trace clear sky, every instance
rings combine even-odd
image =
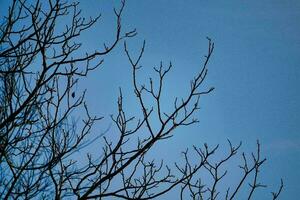
[[[300,176],[300,116],[300,70],[299,66],[300,56],[300,28],[299,24],[300,14],[300,0],[265,0],[243,1],[239,0],[217,1],[192,0],[182,1],[161,0],[153,1],[147,0],[141,1],[133,0],[127,2],[125,13],[123,21],[127,28],[137,28],[138,36],[128,41],[131,48],[137,51],[144,38],[147,42],[145,54],[142,63],[145,68],[150,68],[158,64],[161,60],[167,63],[172,60],[174,67],[173,71],[168,76],[166,89],[168,94],[165,101],[173,101],[169,97],[175,94],[179,96],[184,95],[190,79],[199,68],[207,47],[206,35],[211,37],[215,43],[215,51],[210,64],[206,85],[216,87],[215,91],[203,99],[200,112],[196,114],[201,122],[189,128],[181,129],[169,142],[157,147],[154,152],[175,161],[179,159],[180,151],[193,145],[201,146],[205,141],[209,144],[215,144],[219,143],[225,148],[227,138],[236,143],[242,140],[244,152],[254,151],[257,138],[262,144],[262,155],[266,157],[267,161],[261,173],[261,181],[270,186],[267,190],[259,194],[255,199],[265,199],[280,181],[280,177],[284,178],[285,188],[280,199],[286,200],[293,199],[298,196],[300,188],[299,180]],[[130,84],[130,68],[120,47],[108,58],[103,68],[89,78],[86,84],[89,89],[89,102],[95,108],[99,108],[101,113],[109,114],[114,112],[118,86],[122,86],[129,111],[137,109],[134,101],[129,100],[132,93],[132,88]],[[111,30],[111,1],[94,1],[82,5],[84,9],[97,12],[102,11],[104,23],[98,34],[100,38],[108,37],[106,31]],[[87,42],[92,38],[92,47],[96,48],[97,42],[95,37],[88,37]],[[105,25],[107,19],[110,23]]]
[[[123,23],[125,29],[129,30],[133,28],[137,28],[138,36],[129,40],[128,44],[133,51],[137,51],[145,38],[146,49],[142,64],[146,68],[143,77],[147,77],[148,70],[162,61],[166,63],[172,61],[174,67],[167,80],[165,102],[173,102],[172,95],[183,96],[189,87],[189,81],[201,66],[207,46],[206,36],[212,38],[215,43],[215,51],[211,59],[206,83],[207,87],[213,86],[217,89],[202,100],[201,110],[195,115],[200,119],[200,123],[184,129],[180,129],[171,140],[155,148],[153,154],[158,153],[171,161],[176,161],[179,157],[181,151],[193,145],[202,146],[204,142],[213,145],[220,143],[222,148],[226,148],[226,138],[230,139],[234,143],[243,142],[243,151],[248,152],[255,151],[256,140],[259,139],[262,145],[262,155],[267,158],[267,162],[263,168],[261,175],[261,181],[271,186],[254,199],[265,199],[266,195],[270,197],[270,190],[279,185],[280,177],[284,179],[285,187],[280,199],[286,200],[293,199],[299,196],[300,186],[300,92],[300,28],[299,24],[300,16],[300,0],[254,0],[250,1],[240,0],[155,0],[128,0],[124,13]],[[128,112],[136,112],[136,102],[132,100],[131,70],[120,44],[105,61],[103,68],[92,74],[80,87],[88,88],[88,103],[95,113],[105,116],[116,112],[116,98],[118,94],[118,86],[122,87]],[[81,2],[81,6],[85,15],[96,15],[101,11],[104,22],[82,37],[87,48],[94,49],[102,45],[102,41],[113,37],[113,18],[112,7],[118,5],[116,1],[90,0]],[[109,121],[104,121],[102,128],[109,126]]]

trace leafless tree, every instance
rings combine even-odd
[[[223,193],[217,189],[230,169],[224,170],[223,165],[235,157],[241,145],[233,146],[229,140],[229,152],[217,161],[214,157],[219,147],[210,147],[205,143],[203,148],[193,147],[193,154],[187,150],[183,152],[183,162],[177,163],[170,167],[162,162],[149,161],[146,157],[149,150],[160,141],[172,137],[175,129],[191,125],[199,121],[192,117],[199,108],[199,99],[214,89],[203,90],[202,86],[207,74],[207,66],[214,49],[214,44],[208,37],[208,51],[201,69],[191,81],[187,96],[174,100],[172,112],[166,112],[161,99],[165,77],[172,68],[171,62],[166,68],[162,65],[154,69],[158,77],[158,81],[149,80],[147,84],[138,82],[137,73],[141,68],[139,64],[144,52],[145,41],[137,58],[132,57],[125,39],[136,35],[136,31],[123,32],[121,19],[126,1],[121,1],[119,8],[114,10],[116,19],[115,40],[92,52],[86,52],[82,57],[81,43],[78,42],[80,34],[95,24],[100,16],[86,20],[82,15],[77,2],[56,0],[40,1],[12,0],[6,17],[1,19],[0,32],[0,199],[110,199],[114,198],[129,199],[150,199],[157,198],[175,189],[180,199],[236,199],[240,190],[249,186],[248,200],[252,197],[257,188],[266,187],[258,181],[259,170],[266,160],[260,156],[260,145],[257,141],[257,152],[248,158],[242,153],[241,177],[237,184],[231,186]],[[84,100],[85,94],[74,93],[74,87],[80,78],[87,77],[89,73],[102,65],[103,58],[123,40],[125,53],[132,68],[132,84],[142,114],[140,118],[129,116],[123,109],[123,96],[120,88],[118,102],[118,110],[116,116],[110,116],[119,134],[118,140],[111,141],[104,136],[103,152],[96,158],[89,154],[86,155],[87,163],[83,165],[77,163],[83,158],[75,156],[77,149],[88,148],[87,142],[93,125],[103,118],[91,115]],[[81,126],[77,126],[70,118],[76,110],[86,113]],[[280,187],[271,197],[277,199],[283,188],[282,180]],[[152,98],[153,104],[147,105],[144,100],[145,94]],[[205,179],[201,178],[201,170],[208,173]],[[158,128],[153,126],[153,121],[159,124]]]

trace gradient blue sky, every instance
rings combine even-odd
[[[189,81],[201,66],[207,46],[206,36],[212,38],[215,43],[215,50],[209,66],[209,72],[205,86],[215,86],[214,92],[202,100],[201,110],[195,115],[200,119],[200,123],[184,129],[180,129],[170,141],[159,146],[153,151],[153,155],[157,154],[171,161],[176,161],[179,157],[182,150],[193,145],[201,146],[205,142],[212,145],[220,143],[225,149],[227,137],[235,143],[243,142],[243,151],[248,152],[255,151],[256,140],[259,139],[262,144],[262,155],[268,159],[262,171],[261,181],[271,186],[263,194],[259,193],[256,199],[265,199],[265,193],[270,197],[269,191],[278,185],[281,177],[284,179],[285,187],[280,199],[286,200],[298,198],[300,189],[300,117],[300,80],[299,57],[300,49],[300,0],[255,0],[251,1],[233,0],[187,0],[183,1],[165,0],[128,0],[124,13],[123,22],[125,30],[137,28],[138,36],[128,41],[129,46],[135,52],[146,38],[146,50],[142,63],[145,68],[144,74],[140,80],[149,75],[149,69],[158,65],[160,61],[167,63],[172,60],[174,67],[167,80],[166,85],[167,94],[164,98],[164,102],[173,102],[172,95],[184,96],[189,85]],[[136,102],[132,99],[132,90],[130,74],[131,70],[120,44],[105,61],[103,68],[92,74],[80,87],[88,89],[88,103],[94,112],[104,116],[115,113],[118,87],[122,87],[128,112],[137,112]],[[102,41],[112,39],[114,30],[112,7],[118,5],[117,1],[91,0],[81,2],[83,14],[94,16],[101,12],[103,22],[82,37],[85,46],[90,49],[95,49],[102,45]],[[104,129],[110,125],[108,120],[99,126]],[[0,0],[1,5],[5,5],[4,1]]]
[[[172,102],[171,95],[184,95],[190,79],[199,68],[207,47],[206,35],[211,37],[215,43],[215,51],[210,64],[206,85],[217,88],[212,94],[203,99],[201,109],[197,116],[200,120],[199,124],[176,132],[175,137],[157,148],[154,152],[174,160],[179,159],[180,151],[193,145],[201,146],[205,142],[212,144],[220,143],[225,148],[227,138],[236,143],[242,140],[243,144],[243,151],[250,152],[255,150],[255,143],[258,138],[262,144],[262,154],[268,159],[262,171],[261,181],[271,186],[264,192],[269,195],[269,191],[279,184],[280,177],[284,178],[285,186],[284,191],[280,199],[294,199],[298,196],[300,189],[300,155],[300,96],[299,92],[300,80],[299,57],[300,43],[300,28],[299,24],[300,14],[300,0],[267,0],[243,1],[239,0],[217,1],[192,0],[182,1],[161,0],[153,1],[147,0],[141,1],[134,0],[128,1],[124,15],[123,22],[128,29],[137,27],[138,37],[128,41],[130,48],[137,51],[144,38],[147,43],[145,54],[142,63],[146,70],[158,64],[161,60],[166,63],[172,60],[174,68],[168,79],[166,88],[168,92],[165,101]],[[130,69],[121,47],[113,52],[102,69],[92,75],[86,84],[93,97],[89,99],[90,104],[104,114],[109,114],[114,112],[112,108],[116,109],[115,100],[118,93],[117,86],[122,86],[129,111],[136,110],[136,104],[128,97],[132,92],[130,78]],[[113,30],[111,22],[112,17],[111,13],[112,1],[93,1],[81,6],[90,13],[102,11],[104,23],[101,28],[95,30],[97,37],[87,37],[87,42],[95,49],[98,44],[96,38],[106,39],[110,37],[106,31]],[[265,194],[260,193],[255,199],[265,199]]]

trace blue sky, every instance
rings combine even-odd
[[[181,96],[185,94],[189,81],[201,65],[207,46],[206,36],[211,37],[215,43],[215,50],[209,66],[209,73],[205,84],[208,88],[213,85],[216,89],[213,93],[202,100],[201,109],[197,116],[200,120],[199,124],[178,131],[175,136],[167,143],[157,147],[153,155],[157,152],[174,160],[179,159],[180,151],[193,145],[201,146],[205,141],[212,145],[219,143],[225,148],[227,138],[236,143],[242,140],[244,152],[254,151],[257,138],[262,144],[262,155],[268,159],[262,171],[261,180],[270,186],[266,191],[258,194],[257,199],[264,199],[279,182],[281,176],[285,181],[285,189],[280,199],[292,199],[297,196],[299,190],[300,166],[300,125],[299,121],[300,107],[299,80],[300,72],[299,66],[300,34],[299,21],[300,17],[300,1],[285,1],[274,0],[270,1],[240,1],[236,0],[224,1],[207,1],[199,0],[177,1],[157,0],[159,1],[146,1],[128,1],[124,15],[123,22],[126,29],[137,28],[138,36],[128,42],[133,51],[138,50],[144,39],[146,39],[146,49],[142,64],[145,68],[143,77],[147,77],[150,69],[161,61],[167,63],[172,60],[174,67],[167,80],[166,89],[168,94],[163,101],[172,103],[172,95]],[[122,86],[124,92],[128,110],[135,112],[136,104],[130,97],[132,90],[130,79],[130,69],[120,45],[107,59],[103,68],[90,76],[89,80],[85,83],[93,97],[88,99],[91,105],[105,115],[114,112],[118,87]],[[84,10],[102,11],[104,23],[95,30],[100,38],[110,38],[106,31],[113,30],[111,22],[111,8],[114,4],[108,1],[91,1],[88,5],[82,4]],[[88,37],[86,42],[94,48],[98,45],[94,38]]]
[[[234,143],[243,142],[242,150],[249,153],[255,150],[256,139],[259,139],[262,145],[262,155],[268,158],[261,174],[261,180],[270,186],[265,192],[259,193],[256,199],[265,199],[266,195],[270,197],[269,191],[278,185],[281,177],[284,179],[285,187],[280,199],[286,200],[298,197],[300,173],[300,93],[300,71],[299,67],[300,55],[300,28],[299,24],[300,14],[300,0],[255,0],[251,1],[233,0],[220,1],[214,0],[189,0],[183,1],[161,0],[152,1],[148,0],[128,0],[122,21],[125,30],[137,29],[138,35],[127,42],[133,52],[138,51],[145,38],[146,46],[145,54],[141,62],[145,69],[140,79],[142,83],[150,74],[151,68],[158,65],[162,61],[167,64],[171,60],[174,66],[167,79],[164,100],[165,104],[172,103],[174,96],[184,96],[190,80],[200,67],[207,49],[207,36],[213,39],[215,43],[215,50],[209,65],[209,71],[205,85],[208,88],[212,86],[216,88],[213,93],[202,99],[200,111],[196,115],[200,123],[176,132],[175,136],[166,143],[160,144],[153,150],[152,154],[167,158],[170,162],[179,160],[181,151],[193,145],[202,146],[204,142],[213,145],[220,143],[222,148],[226,148],[226,138],[231,139]],[[94,113],[107,117],[116,111],[117,104],[118,86],[122,86],[126,108],[131,113],[138,112],[136,104],[132,96],[131,69],[123,51],[122,45],[119,45],[105,61],[104,65],[79,86],[88,89],[87,100]],[[89,32],[81,36],[85,47],[90,50],[99,48],[105,40],[112,39],[114,29],[112,8],[118,5],[117,1],[90,0],[81,2],[83,14],[94,16],[101,12],[103,21]],[[109,120],[104,121],[96,132],[106,129],[110,124]],[[5,2],[0,0],[0,4],[4,6]]]

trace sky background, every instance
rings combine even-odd
[[[221,152],[226,149],[226,140],[230,139],[233,143],[243,142],[242,151],[249,153],[255,150],[256,140],[259,139],[262,145],[262,155],[268,159],[262,170],[260,180],[270,186],[263,192],[258,192],[254,199],[266,199],[266,195],[270,198],[270,191],[276,189],[282,176],[284,183],[284,190],[280,199],[287,200],[299,196],[300,184],[300,120],[300,80],[299,57],[300,47],[300,28],[299,24],[300,14],[300,0],[255,0],[251,1],[233,0],[187,0],[183,1],[165,0],[128,0],[125,8],[122,22],[125,30],[137,29],[138,35],[127,42],[133,54],[137,52],[145,38],[146,42],[145,54],[141,62],[144,68],[140,76],[140,82],[147,81],[146,77],[150,76],[152,67],[157,66],[162,61],[167,64],[171,60],[174,67],[166,80],[164,102],[166,106],[172,104],[174,96],[185,96],[189,85],[189,81],[201,67],[207,50],[207,35],[215,42],[215,50],[208,67],[209,71],[203,90],[212,86],[216,88],[210,95],[204,97],[201,102],[201,110],[195,115],[201,123],[177,131],[173,138],[156,146],[149,155],[161,157],[171,162],[180,160],[180,152],[193,145],[201,147],[205,141],[211,145],[221,144]],[[106,117],[102,124],[98,126],[96,132],[110,127],[109,115],[117,112],[117,104],[118,86],[122,86],[126,110],[135,114],[139,109],[133,97],[133,91],[131,83],[131,69],[124,53],[122,43],[106,59],[102,68],[91,74],[89,78],[82,82],[79,88],[88,88],[87,101],[93,112]],[[81,38],[85,48],[91,50],[99,48],[103,42],[111,40],[114,35],[114,18],[112,10],[114,6],[118,7],[118,1],[95,0],[81,1],[82,15],[93,16],[102,13],[101,22]],[[0,0],[0,5],[4,5],[8,2]],[[166,198],[172,198],[176,194],[172,193]]]
[[[300,14],[300,1],[294,0],[267,0],[243,1],[239,0],[217,1],[192,0],[182,1],[160,0],[154,1],[146,0],[142,1],[132,0],[127,2],[122,23],[123,22],[125,30],[137,29],[138,36],[127,41],[130,49],[135,53],[146,39],[146,45],[145,54],[141,62],[144,68],[139,81],[144,82],[150,74],[151,68],[158,65],[161,60],[166,64],[171,60],[174,66],[167,79],[164,100],[168,104],[173,102],[172,96],[184,96],[189,86],[189,81],[199,69],[203,61],[203,57],[207,51],[207,43],[206,36],[212,38],[215,43],[215,50],[209,65],[209,71],[204,89],[212,86],[216,88],[214,92],[202,99],[200,112],[196,114],[201,123],[177,131],[174,137],[166,143],[160,144],[153,151],[153,156],[158,155],[170,161],[177,161],[180,157],[180,152],[193,145],[202,146],[204,142],[213,145],[220,143],[222,149],[226,149],[226,140],[230,139],[233,143],[243,142],[242,151],[249,153],[255,150],[256,140],[259,139],[262,145],[262,155],[268,159],[261,172],[261,181],[270,187],[258,194],[255,199],[265,199],[270,196],[270,191],[278,186],[281,176],[284,180],[285,187],[280,199],[287,200],[296,198],[300,189],[300,155],[300,96],[299,92],[300,80],[299,57],[300,43],[300,28],[299,24]],[[98,111],[105,116],[115,112],[118,87],[122,86],[127,110],[134,113],[137,109],[137,103],[132,99],[131,70],[121,44],[106,60],[103,68],[92,74],[81,86],[88,88],[88,101],[93,110]],[[88,3],[81,2],[84,13],[92,15],[101,12],[103,23],[88,33],[83,39],[89,48],[98,48],[102,40],[109,40],[113,36],[112,11],[112,6],[118,6],[117,1],[99,1],[93,0]]]
[[[256,139],[259,139],[262,145],[262,155],[268,159],[261,172],[261,181],[269,186],[263,193],[258,192],[254,199],[265,199],[270,196],[270,191],[278,186],[281,176],[284,180],[285,187],[280,199],[293,199],[298,196],[300,172],[300,125],[299,121],[300,107],[299,80],[300,72],[299,66],[300,34],[300,1],[294,0],[283,1],[279,0],[247,1],[236,0],[222,1],[208,1],[198,0],[176,1],[159,0],[155,1],[141,1],[133,0],[127,2],[123,19],[124,29],[129,30],[136,27],[138,33],[137,37],[128,41],[129,46],[133,52],[137,51],[145,38],[146,42],[145,54],[141,62],[145,69],[141,77],[140,82],[147,81],[145,77],[150,76],[149,69],[158,65],[161,60],[165,63],[172,61],[174,67],[167,80],[165,102],[173,102],[173,95],[184,96],[190,80],[200,67],[207,49],[206,35],[215,41],[215,50],[209,65],[209,72],[205,84],[208,88],[212,86],[216,88],[213,93],[202,99],[200,112],[195,115],[201,120],[199,124],[177,131],[174,137],[166,143],[157,146],[152,155],[159,155],[168,160],[178,161],[181,151],[193,145],[202,146],[204,142],[213,145],[220,143],[222,148],[226,150],[226,139],[230,139],[234,143],[243,142],[242,151],[249,153],[255,150]],[[88,87],[89,94],[88,101],[94,110],[99,110],[103,115],[114,113],[119,85],[123,90],[126,108],[133,113],[137,108],[136,103],[132,98],[132,88],[130,76],[130,68],[120,45],[106,60],[103,68],[90,76],[84,86]],[[83,10],[90,14],[101,12],[103,17],[103,23],[86,37],[86,42],[90,47],[97,48],[97,39],[108,39],[113,35],[106,32],[113,30],[112,22],[113,16],[111,10],[113,6],[118,6],[110,1],[95,1],[86,4],[82,3]]]

